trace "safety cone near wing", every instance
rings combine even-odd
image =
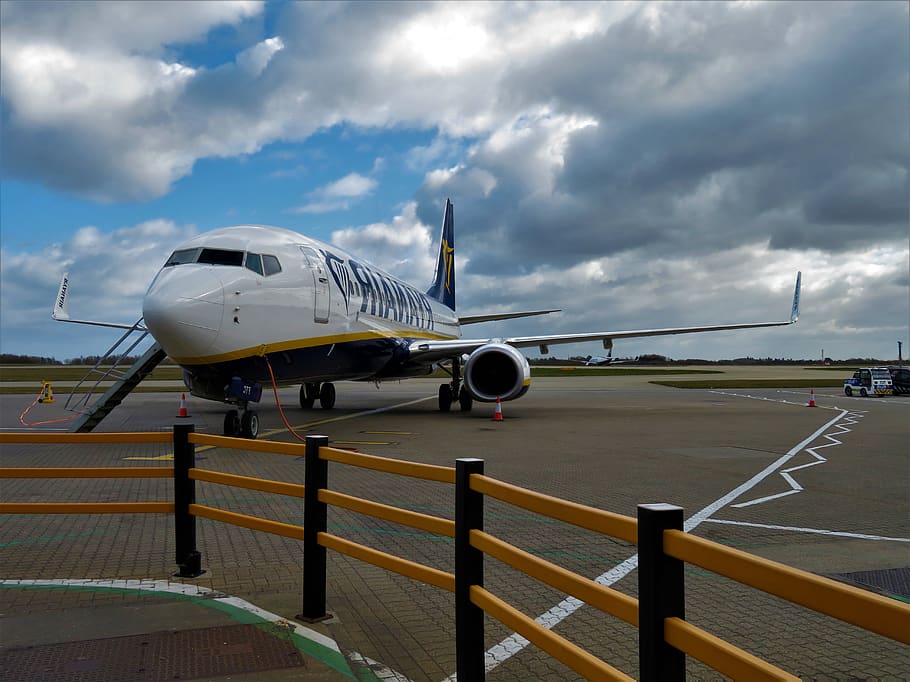
[[[181,397],[179,403],[179,407],[177,417],[180,418],[185,418],[189,416],[186,404],[185,393],[181,393]]]
[[[50,403],[55,402],[51,385],[51,383],[47,381],[43,381],[42,384],[43,384],[41,393],[41,397],[39,399],[39,403]]]
[[[808,407],[816,407],[816,404],[814,391],[815,390],[810,388],[810,392],[809,396]]]
[[[503,416],[502,412],[501,401],[498,396],[496,400],[496,405],[493,417],[493,421],[498,422],[503,422]]]

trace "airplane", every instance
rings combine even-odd
[[[613,358],[610,351],[607,356],[587,356],[585,360],[585,366],[604,366],[622,363],[626,361]]]
[[[252,225],[219,228],[197,236],[178,246],[151,282],[142,305],[144,325],[172,360],[182,367],[185,384],[192,395],[231,405],[224,419],[224,435],[257,438],[260,418],[250,405],[259,401],[263,387],[299,385],[299,405],[310,410],[318,400],[324,410],[335,407],[337,380],[380,381],[427,375],[440,366],[452,378],[438,388],[438,410],[448,413],[456,400],[462,411],[470,411],[474,402],[515,401],[528,391],[531,381],[530,364],[520,349],[537,346],[546,355],[550,345],[600,340],[610,353],[615,339],[791,325],[799,319],[800,273],[797,277],[790,317],[784,321],[498,338],[461,338],[461,327],[483,322],[547,314],[558,310],[538,310],[461,316],[456,312],[455,283],[454,206],[446,200],[434,280],[425,293],[338,247],[283,228]],[[52,317],[74,323],[65,311],[67,280],[64,275]]]

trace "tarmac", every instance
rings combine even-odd
[[[683,505],[695,533],[772,559],[910,601],[910,484],[906,449],[910,399],[847,399],[831,388],[815,392],[819,408],[807,409],[805,392],[776,390],[686,391],[653,386],[638,378],[536,380],[526,399],[504,405],[504,423],[492,422],[492,406],[476,405],[472,415],[435,413],[435,383],[419,380],[375,388],[339,383],[337,410],[302,413],[292,391],[280,394],[296,427],[371,454],[449,465],[458,457],[484,457],[488,475],[548,494],[634,516],[636,504],[661,501]],[[330,552],[327,599],[331,619],[315,624],[297,620],[303,594],[298,542],[206,521],[198,526],[205,573],[194,580],[175,577],[172,522],[156,515],[16,516],[0,516],[0,677],[5,680],[444,680],[454,673],[454,617],[451,594]],[[796,607],[697,569],[687,571],[687,618],[806,679],[905,679],[910,676],[909,647]],[[487,505],[487,531],[589,577],[636,596],[635,570],[624,570],[635,548],[495,503]],[[632,676],[637,676],[636,631],[592,609],[566,605],[561,595],[490,561],[485,568],[487,587],[529,615],[552,619],[554,629]],[[2,466],[128,466],[170,462],[163,446],[2,446]],[[111,493],[109,480],[3,481],[3,501],[97,501],[167,499],[166,480],[134,480]],[[451,570],[451,544],[341,511],[330,520],[330,532],[445,570]],[[581,679],[577,675],[488,617],[485,632],[490,680]],[[330,471],[330,487],[387,503],[451,518],[451,500],[434,484],[422,485],[340,467]],[[200,467],[302,483],[302,461],[255,453],[199,448]],[[170,430],[177,404],[172,394],[134,394],[100,425],[104,431]],[[207,504],[288,522],[301,520],[300,501],[205,486],[198,493]],[[793,450],[790,476],[801,483],[793,494],[777,470],[734,499],[726,495]],[[197,431],[221,433],[220,406],[190,399],[188,408]],[[289,440],[272,400],[260,407],[265,439]],[[31,398],[0,395],[0,424],[8,431]],[[689,679],[724,679],[695,660],[688,661]],[[53,417],[54,406],[41,406],[41,417]]]

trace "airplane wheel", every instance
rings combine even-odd
[[[451,387],[449,384],[443,384],[439,386],[438,401],[439,412],[449,412],[453,401],[453,397]]]
[[[867,392],[865,388],[861,388],[860,391],[860,395],[863,397],[867,397]]]
[[[241,428],[241,421],[237,410],[229,410],[225,415],[223,432],[225,436],[234,437],[239,435]]]
[[[853,393],[852,388],[848,386],[849,387],[845,387],[844,391],[846,396],[851,397]]]
[[[240,435],[245,438],[252,439],[256,439],[258,435],[260,424],[258,415],[254,410],[249,410],[244,412],[240,421]]]
[[[304,384],[300,385],[299,398],[300,405],[302,409],[312,409],[314,405],[317,393],[314,384]]]
[[[459,395],[459,402],[460,408],[462,412],[471,412],[473,405],[473,398],[468,390],[465,386],[462,386]]]
[[[324,409],[328,410],[333,408],[335,404],[336,394],[334,386],[332,383],[323,383],[319,394],[320,406]]]

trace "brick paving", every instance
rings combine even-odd
[[[750,478],[838,413],[713,394],[641,386],[621,390],[576,379],[568,386],[555,380],[504,406],[505,422],[493,425],[479,404],[472,415],[434,413],[432,400],[388,413],[314,426],[334,440],[373,442],[353,446],[370,453],[449,466],[456,457],[484,457],[487,475],[545,493],[632,516],[638,503],[664,501],[684,506],[688,517]],[[805,492],[741,510],[724,506],[713,518],[798,528],[814,528],[906,538],[910,506],[906,450],[908,398],[859,404],[868,410],[839,446],[821,450],[829,462],[798,474]],[[694,623],[806,679],[902,679],[910,677],[910,648],[795,606],[694,567],[687,567],[687,617]],[[315,627],[335,639],[344,652],[356,652],[416,680],[441,680],[455,671],[453,595],[329,551],[327,601],[333,620]],[[89,578],[174,580],[173,521],[158,515],[0,517],[0,578]],[[192,583],[242,598],[288,619],[302,609],[301,545],[297,541],[199,519],[198,542],[207,572]],[[777,529],[704,523],[695,532],[699,535],[824,575],[910,566],[910,544],[815,535]],[[533,553],[590,577],[603,574],[635,553],[630,546],[487,499],[485,529]],[[454,570],[452,541],[337,509],[330,509],[328,532],[444,570]],[[333,489],[452,519],[454,490],[450,487],[332,464],[328,479]],[[3,501],[61,501],[168,500],[170,482],[131,480],[2,481]],[[5,446],[0,457],[3,466],[148,466],[156,463],[125,458],[167,456],[168,445]],[[590,607],[582,607],[554,629],[630,675],[638,676],[636,629]],[[199,467],[302,484],[304,461],[291,457],[219,449],[200,450]],[[289,523],[302,522],[302,500],[199,483],[198,502]],[[0,589],[2,617],[66,608],[130,603],[131,595]],[[489,558],[486,563],[486,587],[532,617],[544,613],[564,597]],[[574,680],[579,676],[533,646],[524,647],[488,673],[489,680]],[[341,384],[335,416],[434,393],[434,384],[408,382],[379,391]],[[124,406],[131,430],[170,423],[173,409],[147,395],[130,398]],[[222,413],[214,404],[190,403],[197,430],[218,433]],[[750,498],[785,491],[783,480],[774,473],[748,493]],[[491,648],[513,634],[487,616],[484,639]],[[721,679],[720,675],[689,659],[689,679]],[[621,592],[637,595],[636,571],[613,585]],[[273,407],[260,410],[265,428],[278,426]],[[295,424],[324,417],[319,410],[307,414],[294,409]],[[807,455],[796,455],[789,466],[811,461]],[[103,430],[123,429],[115,419]]]

